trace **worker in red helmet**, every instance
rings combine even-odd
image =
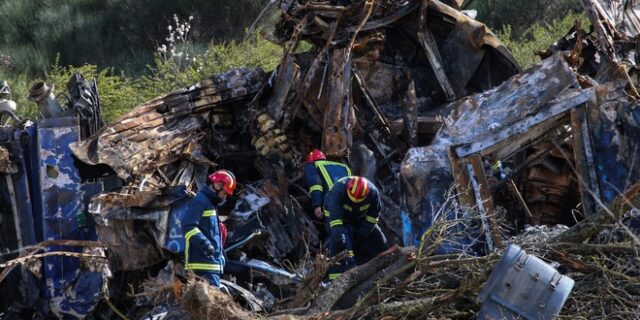
[[[224,204],[228,196],[233,194],[237,184],[235,177],[229,170],[219,170],[208,176],[210,184],[201,189],[189,204],[186,214],[182,221],[186,241],[185,256],[185,268],[208,280],[213,286],[220,287],[220,278],[223,272],[225,261],[223,250],[223,231],[227,230],[222,227],[218,219],[217,208]]]
[[[304,175],[311,199],[315,217],[321,220],[325,220],[325,224],[328,232],[329,231],[327,213],[322,209],[325,196],[333,186],[336,181],[343,177],[351,175],[351,170],[347,165],[337,162],[326,160],[325,154],[317,149],[315,149],[307,155],[307,164],[304,169]]]
[[[329,253],[332,257],[348,249],[348,257],[339,264],[329,268],[328,280],[334,280],[347,270],[358,264],[365,263],[388,248],[387,239],[378,225],[381,209],[381,198],[378,190],[374,184],[366,178],[358,176],[348,176],[337,181],[324,199],[325,210],[329,211],[330,239]]]

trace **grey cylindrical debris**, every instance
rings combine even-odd
[[[43,118],[53,118],[61,116],[63,112],[61,107],[55,98],[54,94],[54,90],[55,86],[53,84],[49,86],[44,82],[36,82],[31,88],[27,99],[38,104],[39,111]]]

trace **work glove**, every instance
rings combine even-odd
[[[215,254],[215,247],[214,249],[213,245],[209,245],[204,251],[204,255],[211,259],[213,259]]]
[[[347,243],[347,237],[345,229],[343,226],[334,226],[336,227],[332,227],[331,234],[332,234],[331,239],[331,243],[337,251],[341,251],[345,249],[346,249]]]

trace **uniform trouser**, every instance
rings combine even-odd
[[[213,286],[220,288],[221,285],[220,280],[221,274],[216,272],[206,271],[199,271],[197,270],[193,272],[197,275],[205,279]]]
[[[353,234],[353,229],[351,225],[344,225],[344,231],[345,233],[343,241],[340,241],[340,239],[334,239],[333,235],[330,236],[329,245],[329,256],[332,258],[339,254],[345,250],[349,251],[348,252],[348,256],[343,259],[336,264],[330,266],[328,272],[327,276],[330,281],[335,279],[341,275],[345,271],[355,266],[355,261],[353,248],[352,244]]]
[[[328,279],[333,280],[340,276],[341,274],[357,265],[364,264],[388,248],[387,240],[380,228],[376,225],[368,235],[359,235],[353,231],[356,228],[350,224],[345,224],[344,226],[346,237],[344,244],[339,241],[336,245],[331,240],[329,253],[330,257],[334,257],[344,250],[348,250],[349,256],[341,261],[336,265],[329,266],[328,274]]]

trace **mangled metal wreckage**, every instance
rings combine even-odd
[[[324,2],[283,0],[276,3],[281,15],[273,36],[285,47],[282,61],[272,73],[241,68],[213,77],[145,103],[106,126],[101,124],[96,86],[68,84],[70,103],[63,109],[53,97],[52,89],[41,83],[32,88],[33,101],[38,101],[43,119],[33,123],[13,118],[14,124],[2,126],[1,158],[3,215],[2,247],[9,251],[5,259],[21,254],[44,255],[42,273],[35,277],[25,268],[40,269],[32,264],[6,264],[0,278],[17,282],[37,293],[3,301],[6,310],[80,318],[99,311],[106,315],[117,310],[108,298],[115,297],[131,318],[152,307],[125,299],[123,283],[140,283],[142,270],[155,275],[170,259],[179,262],[185,245],[180,220],[192,195],[201,187],[210,168],[221,167],[235,171],[243,188],[230,211],[223,213],[230,232],[225,251],[229,258],[225,273],[234,275],[236,283],[253,290],[256,296],[237,286],[235,291],[253,311],[271,311],[271,300],[292,297],[308,266],[299,263],[319,249],[322,235],[305,210],[308,201],[301,183],[301,155],[320,145],[328,156],[350,162],[354,173],[374,180],[384,195],[383,228],[392,242],[407,246],[417,245],[436,220],[467,221],[439,247],[437,253],[487,254],[505,245],[499,223],[505,219],[514,234],[528,224],[576,224],[570,214],[577,204],[587,220],[598,217],[598,210],[638,181],[638,118],[634,46],[620,45],[633,43],[635,10],[620,20],[597,1],[583,1],[594,24],[595,36],[577,28],[545,52],[542,63],[522,73],[511,54],[485,26],[456,9],[458,2],[420,1],[365,1],[335,5]],[[451,210],[450,188],[457,188],[453,202],[463,210]],[[300,53],[298,49],[302,40],[312,44],[311,49]],[[497,207],[504,207],[509,214],[499,221]]]

